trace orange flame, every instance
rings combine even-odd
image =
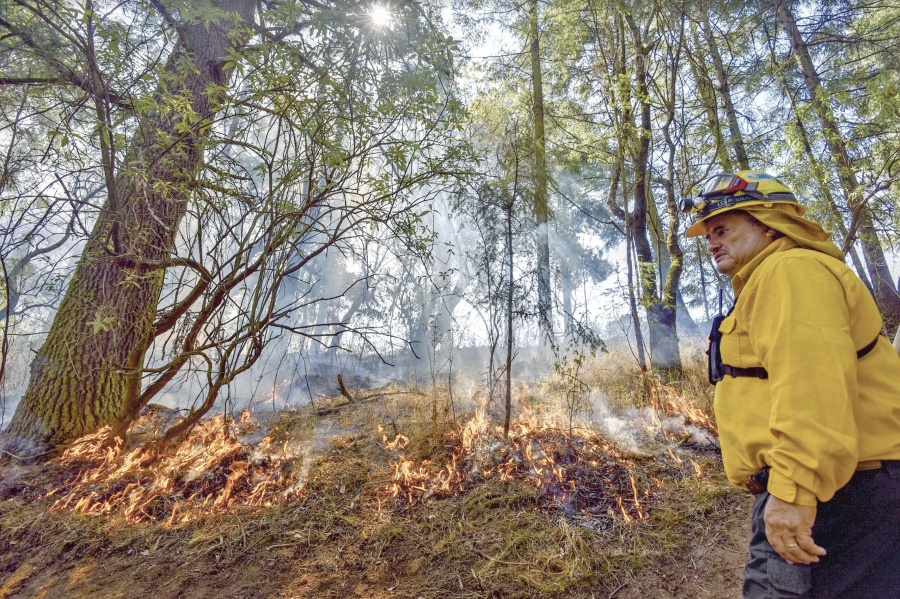
[[[295,476],[288,473],[286,455],[267,455],[257,458],[233,435],[236,430],[251,431],[257,426],[245,411],[238,421],[221,415],[197,425],[188,438],[148,467],[141,467],[143,455],[140,448],[127,453],[118,439],[113,447],[105,447],[109,431],[108,427],[78,440],[64,452],[60,459],[63,464],[84,465],[79,474],[60,491],[50,511],[70,510],[78,513],[99,515],[121,511],[129,522],[162,521],[168,526],[177,526],[189,522],[202,514],[224,510],[234,505],[263,506],[294,497],[304,491],[295,487]],[[257,452],[275,449],[270,438],[257,445]]]
[[[641,505],[635,479],[633,474],[629,476],[632,489],[633,493],[633,498],[635,507],[637,511],[638,518],[642,520],[646,520],[646,515]]]

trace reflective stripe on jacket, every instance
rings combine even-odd
[[[743,485],[747,477],[763,467],[771,467],[768,490],[783,501],[805,505],[828,500],[851,478],[859,460],[900,459],[900,358],[888,340],[881,335],[873,351],[857,361],[856,352],[881,333],[882,318],[869,291],[851,269],[842,262],[823,253],[798,247],[791,238],[778,238],[734,277],[735,292],[739,294],[733,313],[720,325],[722,359],[725,364],[744,368],[763,367],[769,372],[769,379],[725,377],[716,387],[715,408],[726,475],[734,484]]]

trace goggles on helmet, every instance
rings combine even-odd
[[[773,202],[798,202],[787,187],[776,178],[758,171],[742,171],[736,174],[728,173],[715,174],[701,183],[699,196],[692,198],[681,199],[680,207],[683,212],[693,213],[696,222],[715,212],[720,211],[741,203],[766,201]]]
[[[704,184],[700,195],[704,197],[709,197],[718,194],[726,195],[735,193],[743,190],[748,187],[748,182],[739,175],[722,173],[713,176],[707,179]],[[752,188],[756,187],[755,183]]]
[[[759,199],[750,195],[742,196],[735,196],[731,195],[721,197],[714,200],[708,200],[702,196],[695,198],[686,198],[682,199],[680,205],[683,212],[694,213],[694,220],[699,220],[714,212],[739,204],[749,202],[754,202],[759,203]]]

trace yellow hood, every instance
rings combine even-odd
[[[766,226],[779,232],[792,239],[801,247],[815,250],[842,261],[844,260],[844,256],[840,249],[831,241],[831,233],[825,230],[817,223],[806,219],[799,215],[795,209],[796,205],[785,203],[778,203],[767,207],[757,206],[746,208],[746,212]]]
[[[792,239],[801,247],[818,251],[842,261],[844,256],[840,249],[830,240],[831,234],[823,229],[820,225],[803,217],[806,208],[799,204],[785,202],[750,205],[742,204],[737,205],[732,209],[745,211],[766,226],[779,232]],[[706,235],[706,218],[704,220],[693,224],[686,233],[689,237]]]

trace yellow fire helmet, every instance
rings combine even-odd
[[[733,174],[723,173],[712,176],[701,183],[701,192],[697,197],[682,199],[680,206],[682,211],[693,214],[693,223],[686,231],[686,237],[694,237],[706,235],[705,221],[715,215],[731,210],[759,206],[768,207],[775,203],[793,203],[798,216],[805,214],[805,207],[800,204],[792,192],[777,178],[760,171],[744,170]]]

